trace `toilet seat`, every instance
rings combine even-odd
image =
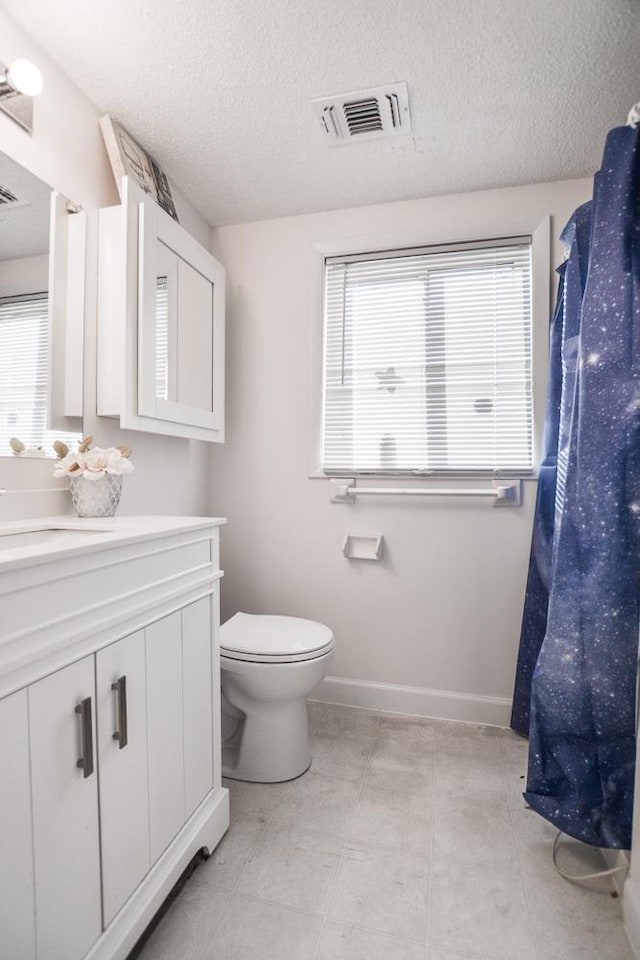
[[[237,613],[220,628],[220,652],[222,657],[239,661],[263,663],[292,663],[316,659],[333,651],[335,643],[331,630],[324,625],[310,620],[294,617]]]

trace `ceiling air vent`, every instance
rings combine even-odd
[[[319,119],[323,134],[330,145],[340,145],[377,138],[409,134],[411,130],[411,122],[407,84],[403,82],[388,86],[312,100],[313,110]]]
[[[4,206],[5,207],[11,205],[19,205],[20,202],[17,196],[12,193],[12,191],[0,184],[0,207]]]

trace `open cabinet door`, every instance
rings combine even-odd
[[[167,433],[190,436],[190,427],[208,431],[212,440],[224,442],[224,347],[225,325],[225,269],[218,261],[156,204],[145,198],[138,202],[138,379],[137,415],[174,426]]]
[[[84,325],[86,254],[86,215],[54,190],[51,199],[50,226],[48,309],[49,335],[48,420],[49,429],[82,433]]]

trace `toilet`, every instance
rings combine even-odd
[[[311,762],[308,732],[306,698],[326,674],[335,646],[332,630],[318,622],[294,617],[237,613],[221,627],[220,649],[222,701],[223,776],[231,779],[266,783],[286,781],[298,777],[307,770]]]

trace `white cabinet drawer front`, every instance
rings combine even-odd
[[[185,822],[184,776],[181,611],[146,627],[147,703],[149,791],[149,822],[151,863],[155,862]]]
[[[0,590],[3,619],[0,628],[0,674],[4,662],[22,663],[40,656],[43,650],[52,648],[57,642],[67,645],[69,635],[91,635],[142,610],[153,609],[173,596],[180,606],[180,596],[187,590],[209,583],[213,572],[211,562],[211,540],[205,536],[190,543],[182,543],[170,549],[160,542],[154,547],[133,545],[45,565],[16,573],[26,573],[29,590],[22,590],[18,580],[13,590]]]
[[[190,816],[213,787],[212,670],[212,598],[207,597],[182,609],[183,702],[184,706],[184,764],[186,817]]]
[[[147,734],[145,639],[144,630],[138,632],[100,650],[96,656],[96,682],[101,835],[103,904],[104,926],[108,925],[150,867],[148,811]]]
[[[81,960],[101,931],[100,859],[98,815],[98,796],[94,749],[88,739],[95,731],[94,659],[91,655],[33,684],[28,691],[31,755],[37,938],[37,960]],[[83,732],[81,715],[74,711],[83,701],[91,723]],[[91,776],[84,777],[90,768],[77,766],[79,758],[84,764],[95,763]]]
[[[35,960],[35,918],[29,758],[27,692],[23,690],[0,701],[0,768],[1,774],[0,797],[0,960]]]

